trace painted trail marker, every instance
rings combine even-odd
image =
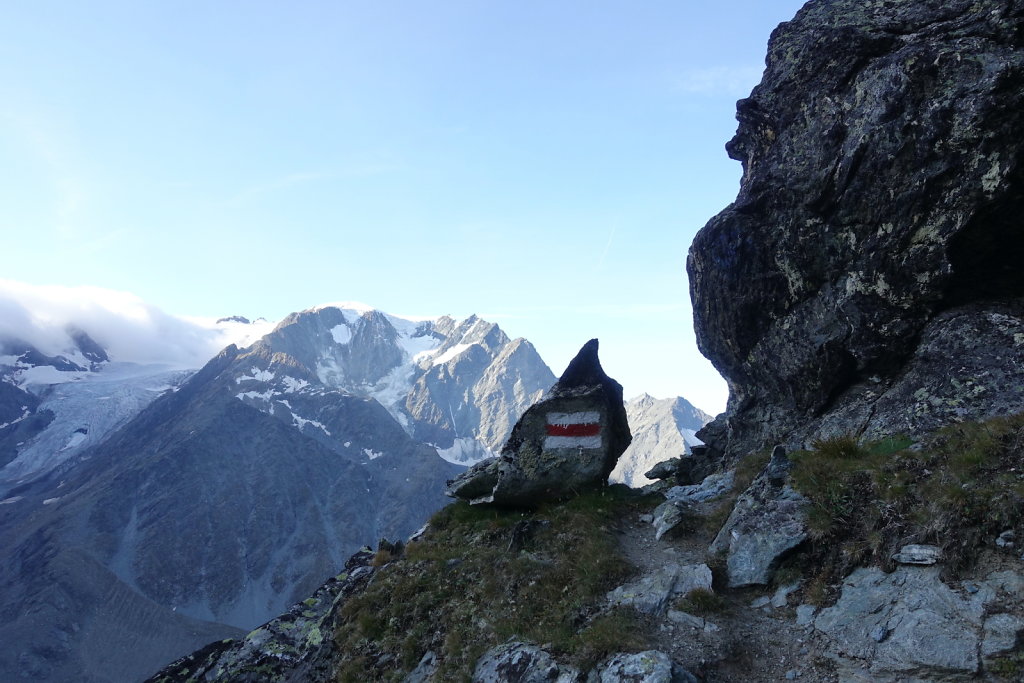
[[[569,448],[598,449],[602,447],[600,414],[596,411],[567,413],[553,412],[547,414],[546,435],[544,439],[544,449]]]

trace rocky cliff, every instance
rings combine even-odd
[[[844,434],[872,437],[890,433],[922,434],[951,421],[1009,413],[1024,409],[1024,321],[1022,317],[1024,234],[1020,224],[1024,177],[1020,156],[1024,139],[1023,2],[1000,0],[954,0],[939,2],[810,1],[792,21],[780,25],[771,37],[763,81],[738,106],[739,129],[726,150],[744,166],[738,199],[701,229],[691,248],[688,263],[698,344],[731,386],[728,411],[699,435],[715,449],[736,456],[781,440],[796,446],[818,436]]]

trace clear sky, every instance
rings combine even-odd
[[[802,1],[580,0],[295,2],[183,0],[108,2],[7,2],[0,25],[0,277],[36,284],[85,285],[128,291],[171,314],[198,316],[246,315],[274,318],[327,301],[358,300],[398,315],[478,314],[533,342],[557,374],[586,339],[599,336],[604,367],[625,386],[626,394],[681,395],[711,413],[724,409],[726,386],[695,348],[685,271],[686,251],[697,229],[735,197],[741,167],[722,148],[735,130],[735,103],[760,79],[768,34],[802,5]]]

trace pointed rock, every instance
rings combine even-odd
[[[632,440],[622,397],[622,386],[603,371],[598,358],[598,339],[588,341],[568,366],[560,379],[542,399],[527,410],[514,427],[498,458],[482,462],[450,482],[446,492],[450,496],[480,503],[530,507],[546,501],[566,499],[586,489],[604,485],[619,457]]]

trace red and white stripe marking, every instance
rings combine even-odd
[[[551,413],[547,414],[546,436],[544,440],[544,448],[550,449],[561,448],[576,448],[593,449],[602,447],[600,415],[595,411],[569,413]]]

